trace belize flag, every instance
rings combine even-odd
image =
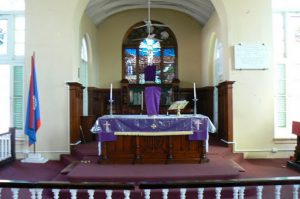
[[[36,133],[39,128],[41,124],[40,114],[39,101],[37,85],[35,67],[35,55],[33,54],[31,58],[31,68],[30,83],[28,96],[27,111],[26,115],[25,132],[29,139],[29,145],[35,144],[36,140]]]

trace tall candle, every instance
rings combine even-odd
[[[193,85],[194,97],[194,99],[196,99],[196,86],[194,81]]]
[[[110,85],[110,100],[112,100],[112,82]]]
[[[141,110],[143,110],[143,91],[141,91]]]

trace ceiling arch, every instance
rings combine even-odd
[[[127,10],[134,9],[147,8],[148,4],[147,5],[147,0],[90,0],[87,6],[86,11],[87,15],[92,19],[93,23],[97,26],[104,20],[110,16],[119,12]],[[178,0],[151,0],[151,8],[156,8],[169,9],[179,11],[191,16],[196,20],[202,25],[206,24],[211,15],[215,10],[213,5],[210,0],[184,0],[186,1]]]

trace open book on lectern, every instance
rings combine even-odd
[[[180,101],[176,101],[172,103],[168,109],[169,110],[177,110],[184,109],[189,102],[186,100],[182,100]]]

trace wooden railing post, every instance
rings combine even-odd
[[[11,135],[11,153],[12,161],[14,161],[16,156],[15,151],[15,128],[11,128],[13,127],[9,128],[9,131]]]

